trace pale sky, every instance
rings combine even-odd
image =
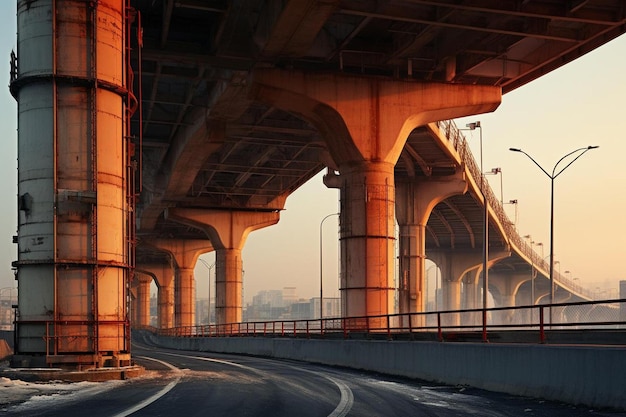
[[[530,234],[536,242],[544,243],[544,256],[549,256],[550,180],[523,154],[509,152],[510,147],[522,148],[549,172],[560,157],[579,147],[599,145],[599,149],[588,152],[555,180],[555,259],[559,261],[561,272],[571,271],[571,278],[578,278],[580,284],[592,290],[618,288],[618,280],[626,280],[623,262],[626,252],[626,181],[626,128],[620,124],[626,117],[626,36],[623,36],[571,63],[506,95],[496,112],[456,120],[461,128],[468,122],[479,120],[483,127],[483,163],[485,172],[500,166],[503,174],[504,201],[518,199],[518,229],[522,235]],[[319,174],[289,197],[278,225],[250,233],[243,252],[244,272],[244,295],[247,303],[260,290],[296,287],[299,296],[305,298],[319,296],[320,264],[320,220],[338,209],[338,192],[324,187]],[[8,91],[10,51],[16,48],[15,1],[2,1],[0,5],[0,73],[5,80],[0,91],[0,179],[0,246],[0,281],[0,288],[15,286],[10,264],[17,257],[12,238],[17,228],[17,132],[17,104]],[[337,296],[337,215],[324,221],[323,234],[324,296]],[[198,298],[208,293],[205,266],[196,267]],[[467,136],[475,157],[480,155],[478,129]],[[500,176],[488,176],[496,196],[500,196]],[[506,205],[510,219],[515,220],[514,206]],[[202,258],[213,264],[213,255],[207,254]]]

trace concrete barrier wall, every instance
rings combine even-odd
[[[167,348],[225,353],[244,354],[296,360],[339,366],[419,379],[453,385],[466,385],[493,391],[560,401],[572,404],[583,404],[588,406],[626,409],[626,347],[611,347],[495,344],[348,340],[319,340],[264,338],[175,338],[150,335],[151,341]]]

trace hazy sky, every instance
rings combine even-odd
[[[544,256],[549,255],[550,180],[523,154],[509,152],[510,147],[521,148],[531,155],[549,172],[559,158],[572,150],[589,145],[600,145],[599,149],[588,152],[555,180],[555,259],[560,261],[561,273],[567,270],[587,288],[618,288],[618,280],[626,280],[623,263],[626,252],[626,127],[621,124],[626,118],[626,36],[623,36],[571,63],[504,96],[500,106],[495,112],[456,120],[458,127],[479,119],[483,127],[483,162],[485,171],[500,166],[503,174],[504,201],[518,199],[518,229],[522,235],[531,234],[534,241],[544,243]],[[289,198],[278,225],[251,233],[244,250],[244,291],[246,302],[261,289],[279,289],[289,286],[297,287],[298,295],[305,298],[319,295],[320,265],[319,249],[320,221],[328,214],[338,212],[338,192],[324,187],[319,174]],[[2,1],[0,5],[0,73],[5,80],[0,91],[0,195],[4,196],[0,201],[0,266],[0,288],[15,286],[10,263],[16,259],[16,245],[11,243],[17,227],[16,197],[17,191],[16,103],[9,92],[9,54],[16,46],[15,1]],[[337,215],[324,221],[324,296],[337,296]],[[206,267],[196,267],[198,296],[207,297]],[[479,156],[479,135],[466,132],[474,155]],[[496,195],[500,196],[500,176],[488,176]],[[514,206],[506,205],[511,221],[515,218]],[[213,255],[202,256],[209,263],[213,263]]]

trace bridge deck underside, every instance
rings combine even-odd
[[[141,73],[134,79],[143,108],[132,118],[132,134],[141,145],[141,170],[143,187],[138,209],[139,242],[159,237],[207,239],[201,231],[168,221],[163,214],[168,207],[218,208],[244,210],[273,210],[282,208],[283,199],[328,166],[334,168],[325,143],[318,131],[297,116],[248,99],[249,75],[256,68],[267,67],[391,77],[395,79],[477,85],[501,86],[505,94],[617,37],[626,31],[626,12],[622,0],[595,0],[567,3],[544,0],[523,3],[489,0],[481,2],[441,0],[380,2],[348,0],[336,0],[320,2],[246,0],[168,1],[136,0],[130,3],[142,13],[143,47],[134,46],[135,70],[141,56]],[[426,249],[482,250],[482,207],[474,189],[463,195],[450,198],[436,206],[428,224]],[[449,175],[459,170],[432,131],[423,126],[412,132],[396,167],[396,180]],[[507,248],[507,242],[494,224],[490,224],[489,245],[494,250]],[[529,270],[528,262],[514,253],[508,263],[493,267]],[[140,245],[137,256],[152,259],[161,256]]]

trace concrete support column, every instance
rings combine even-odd
[[[142,264],[137,266],[136,271],[152,276],[157,286],[157,327],[162,329],[174,327],[174,271],[171,264],[152,264],[148,265]]]
[[[186,266],[176,268],[175,283],[175,313],[174,318],[175,322],[175,326],[191,326],[195,325],[195,292],[194,269],[196,258],[192,264],[183,264]]]
[[[391,280],[393,276],[395,232],[394,210],[395,200],[395,190],[393,182],[393,165],[388,163],[368,163],[351,169],[344,169],[344,184],[341,190],[341,252],[342,256],[341,273],[341,287],[342,303],[348,316],[377,315],[386,314],[393,310],[393,286]]]
[[[482,261],[482,252],[434,251],[429,252],[429,258],[435,262],[439,267],[441,271],[441,275],[443,310],[461,310],[461,281],[467,272],[479,267]],[[442,317],[445,325],[457,326],[461,324],[461,317],[459,313],[451,313]]]
[[[157,326],[162,329],[174,327],[174,279],[173,274],[168,285],[163,285],[159,286],[157,299],[158,307],[157,306],[158,314]]]
[[[481,308],[479,287],[480,283],[480,277],[483,269],[479,267],[467,272],[463,281],[463,308],[468,309],[472,309]]]
[[[243,277],[243,267],[242,263],[241,250],[237,249],[224,249],[216,251],[216,295],[215,308],[216,322],[221,324],[228,323],[238,323],[242,321],[242,299]]]
[[[425,262],[426,258],[425,249],[425,235],[427,222],[434,207],[442,201],[453,195],[466,193],[467,185],[463,172],[453,176],[397,184],[396,191],[396,203],[397,217],[400,228],[400,281],[398,286],[399,292],[399,308],[401,313],[421,312],[425,310],[424,301]]]
[[[462,290],[463,306],[464,309],[478,309],[482,307],[481,302],[481,295],[482,291],[479,290],[480,283],[480,279],[482,272],[482,266],[480,266],[467,272],[463,280],[463,292]],[[462,318],[462,324],[467,325],[481,325],[482,315],[480,312],[466,313]]]
[[[198,258],[201,254],[213,251],[213,245],[207,240],[199,240],[157,239],[148,243],[149,245],[169,253],[176,264],[174,286],[175,293],[174,314],[174,326],[191,326],[195,325],[195,293],[194,270],[195,265]]]
[[[495,110],[501,101],[501,90],[497,87],[471,86],[401,81],[383,78],[340,74],[326,74],[270,69],[259,69],[253,74],[250,92],[253,98],[301,116],[314,125],[323,136],[335,166],[339,168],[342,212],[341,216],[342,290],[342,311],[345,316],[367,316],[390,313],[393,309],[393,251],[389,250],[394,235],[387,230],[393,229],[394,207],[394,187],[393,168],[411,131],[422,124]]]
[[[263,212],[224,210],[210,210],[177,208],[168,210],[167,215],[169,219],[204,230],[216,251],[216,323],[221,324],[242,322],[242,263],[241,252],[249,232],[278,223],[279,217],[279,210]]]
[[[511,307],[515,306],[517,294],[522,284],[528,281],[530,277],[525,273],[522,274],[518,273],[497,273],[499,274],[492,273],[490,276],[490,286],[496,290],[492,292],[496,307]],[[520,314],[522,313],[515,310],[504,310],[497,313],[497,318],[492,316],[492,320],[496,320],[500,323],[505,324],[511,324],[515,321],[522,321]]]
[[[136,274],[136,279],[138,283],[137,288],[137,316],[134,324],[140,326],[150,326],[150,285],[152,281],[152,276],[141,274]]]

